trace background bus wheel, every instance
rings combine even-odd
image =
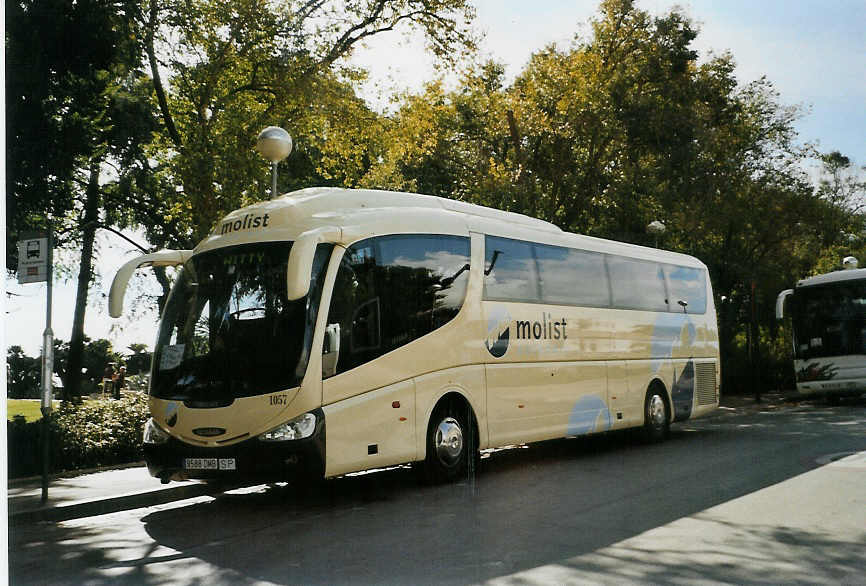
[[[467,408],[461,408],[453,401],[440,405],[434,412],[427,430],[427,454],[423,469],[425,480],[432,483],[451,481],[466,473],[469,436],[471,432],[467,423]]]
[[[648,390],[645,401],[644,422],[644,434],[647,441],[654,442],[660,441],[664,439],[669,435],[670,423],[670,415],[668,407],[664,397],[664,390],[657,386],[653,386]]]

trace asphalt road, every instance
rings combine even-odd
[[[567,440],[498,451],[483,459],[475,480],[441,486],[418,486],[410,469],[402,468],[333,480],[303,491],[287,487],[255,487],[222,495],[58,523],[14,527],[10,535],[10,583],[15,584],[254,584],[462,584],[492,581],[511,584],[594,581],[677,582],[785,582],[785,575],[761,568],[760,548],[797,547],[790,562],[795,580],[848,582],[851,575],[866,575],[866,530],[852,529],[846,501],[832,490],[837,485],[862,496],[862,482],[830,478],[823,472],[829,462],[866,449],[866,402],[860,400],[837,406],[806,404],[744,414],[723,412],[717,417],[674,425],[669,441],[647,446],[631,433]],[[745,544],[717,558],[705,551],[686,555],[708,528],[693,520],[722,507],[734,507],[725,530]],[[641,561],[641,573],[616,575],[612,564],[634,563],[610,554],[636,542],[630,551],[649,552],[652,535],[657,535],[665,549]],[[755,532],[746,524],[775,514],[766,533]],[[545,573],[550,568],[572,568],[569,574]],[[734,570],[755,567],[753,574]]]

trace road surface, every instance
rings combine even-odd
[[[649,446],[630,433],[552,442],[497,451],[482,460],[476,479],[444,486],[419,486],[407,467],[331,480],[304,493],[287,486],[262,486],[96,517],[11,528],[10,541],[10,583],[15,584],[392,584],[667,583],[828,583],[860,583],[866,570],[866,400],[835,406],[803,403],[760,412],[721,411],[719,416],[674,425],[669,441]]]

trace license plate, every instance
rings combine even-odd
[[[236,470],[236,462],[235,458],[223,458],[219,459],[215,458],[186,458],[184,461],[184,469],[189,470]]]

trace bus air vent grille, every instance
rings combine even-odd
[[[717,393],[715,363],[708,362],[695,364],[696,392],[698,405],[710,405],[715,404],[718,400]]]

